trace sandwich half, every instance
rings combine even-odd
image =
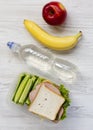
[[[54,84],[49,81],[43,81],[43,82],[39,84],[35,87],[36,88],[32,90],[29,95],[29,100],[30,98],[31,103],[29,107],[29,111],[40,116],[44,118],[46,118],[52,121],[57,121],[61,119],[64,119],[66,116],[66,108],[69,106],[70,102],[69,98],[69,94],[68,90],[65,89],[63,85],[59,86],[58,86]]]

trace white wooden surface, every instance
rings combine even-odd
[[[92,130],[93,128],[93,1],[91,0],[60,0],[66,7],[68,11],[68,16],[67,20],[63,26],[56,28],[47,25],[42,18],[41,14],[43,5],[50,1],[48,0],[0,0],[0,130],[30,130],[32,129],[37,130],[41,129],[46,130],[57,130],[55,129],[64,130]],[[83,33],[83,37],[75,49],[72,50],[65,53],[58,53],[54,51],[52,51],[54,55],[56,55],[60,57],[68,60],[72,62],[78,66],[80,71],[81,75],[77,82],[76,83],[72,89],[70,86],[72,103],[68,111],[68,118],[64,120],[64,121],[54,125],[46,124],[42,123],[38,123],[38,121],[34,121],[31,116],[31,119],[23,113],[17,112],[16,109],[11,108],[7,102],[7,95],[11,86],[11,85],[19,73],[25,71],[29,72],[32,70],[29,70],[27,66],[22,63],[18,58],[14,57],[5,44],[9,41],[14,41],[19,43],[22,45],[33,43],[34,44],[38,44],[28,33],[24,28],[23,21],[25,19],[31,19],[35,21],[51,34],[58,35],[65,35],[77,33],[80,29]]]

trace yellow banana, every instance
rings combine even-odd
[[[35,38],[44,45],[49,48],[56,50],[68,50],[72,48],[77,44],[78,40],[82,35],[82,32],[81,31],[79,32],[75,35],[71,36],[59,37],[53,36],[49,34],[38,26],[37,24],[32,21],[26,20],[24,20],[24,24],[27,30],[31,33],[34,38]]]

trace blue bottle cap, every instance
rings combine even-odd
[[[13,42],[8,42],[7,45],[10,49],[12,48],[15,43]]]

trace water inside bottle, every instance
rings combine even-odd
[[[21,48],[20,53],[22,58],[24,59],[28,66],[33,67],[35,69],[39,70],[43,73],[51,73],[51,75],[56,77],[60,79],[65,82],[71,83],[76,80],[76,75],[77,67],[73,64],[72,63],[62,59],[58,58],[53,58],[52,54],[49,52],[45,51],[42,49],[32,44],[31,45],[27,45]]]
[[[28,65],[29,66],[31,66],[37,69],[39,69],[45,72],[48,72],[46,71],[50,70],[51,66],[50,63],[51,65],[52,58],[50,53],[43,50],[39,48],[34,45],[26,45],[28,46],[24,46],[21,50],[21,57],[23,57],[23,58]]]
[[[59,78],[60,79],[66,82],[72,83],[76,78],[76,75],[77,67],[71,63],[65,60],[56,58],[53,64],[53,70]]]

